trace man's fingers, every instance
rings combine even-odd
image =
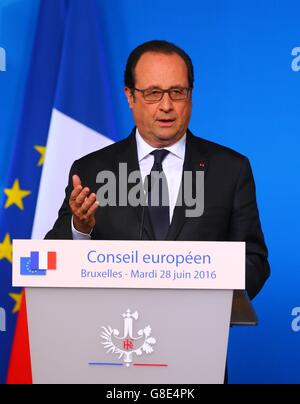
[[[90,194],[91,190],[87,187],[83,188],[80,177],[74,174],[73,179],[73,184],[74,188],[71,194],[69,203],[73,216],[74,225],[76,229],[83,232],[87,234],[92,230],[95,225],[95,213],[99,206],[100,206],[96,199],[97,198],[95,193]]]
[[[78,208],[82,207],[83,203],[85,202],[87,197],[88,197],[90,193],[90,189],[88,188],[84,188],[74,200],[75,204]]]
[[[95,213],[99,206],[99,204],[96,199],[97,198],[95,193],[90,194],[91,190],[87,187],[83,188],[80,177],[76,175],[72,176],[73,182],[73,186],[74,188],[71,194],[70,199],[70,205],[74,218],[81,223],[87,223],[95,221],[94,217]]]
[[[93,204],[88,211],[85,216],[86,220],[88,220],[93,216],[94,216],[95,213],[99,207],[100,206],[98,202],[97,201],[94,203]]]
[[[75,188],[72,192],[70,197],[70,201],[72,202],[76,201],[77,197],[79,196],[82,191],[82,186],[79,186]]]
[[[86,214],[92,206],[96,201],[96,194],[92,193],[88,198],[87,197],[81,207],[81,212],[84,214]]]
[[[80,186],[82,186],[81,180],[79,176],[78,175],[74,175],[72,178],[73,182],[73,188],[75,189]]]
[[[72,178],[73,182],[73,188],[74,188],[71,194],[70,198],[70,202],[74,202],[80,194],[81,193],[83,188],[82,186],[80,177],[78,175],[74,175]]]

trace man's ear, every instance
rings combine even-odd
[[[125,87],[124,90],[128,103],[130,109],[133,109],[133,105],[135,101],[135,97],[132,91],[133,90],[128,87]]]

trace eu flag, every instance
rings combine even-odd
[[[54,25],[50,23],[51,17],[63,21],[66,6],[63,0],[52,4],[46,14],[43,9],[48,2],[41,2],[40,18],[38,23],[36,40],[32,55],[32,61],[25,94],[25,98],[12,160],[10,162],[9,173],[4,189],[1,189],[2,202],[0,206],[0,307],[4,309],[6,314],[6,332],[0,332],[0,383],[4,384],[6,380],[17,318],[22,302],[22,289],[12,289],[12,239],[27,239],[31,237],[32,228],[40,180],[45,154],[48,131],[52,108],[52,100],[54,96],[56,79],[58,70],[57,61],[63,36],[63,23]]]
[[[24,363],[29,357],[27,342],[25,306],[22,302],[22,290],[12,288],[12,239],[42,238],[52,225],[63,196],[63,191],[67,178],[65,171],[77,157],[111,143],[115,133],[112,104],[110,100],[109,82],[107,78],[108,70],[105,59],[97,0],[52,0],[41,1],[35,42],[16,146],[5,188],[1,190],[3,202],[0,206],[0,309],[0,314],[6,313],[6,332],[0,331],[0,384],[7,382],[31,382],[30,367],[20,364],[20,357],[27,353]],[[24,274],[32,271],[32,257],[24,257],[21,267]],[[40,183],[42,167],[44,172]],[[20,310],[19,318],[17,323],[17,315]],[[13,370],[18,368],[18,374]]]

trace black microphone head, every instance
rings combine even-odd
[[[150,174],[146,176],[144,182],[144,189],[146,193],[150,193],[152,188],[151,185],[151,174]]]

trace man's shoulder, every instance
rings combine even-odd
[[[132,135],[131,135],[124,139],[111,144],[103,148],[88,154],[82,157],[75,162],[78,165],[82,167],[93,164],[93,162],[111,163],[113,158],[121,153],[130,146],[133,141]]]
[[[194,151],[200,154],[207,156],[209,159],[224,160],[228,162],[237,162],[242,163],[247,157],[239,152],[227,146],[222,145],[206,139],[191,134],[191,140],[193,147]]]

